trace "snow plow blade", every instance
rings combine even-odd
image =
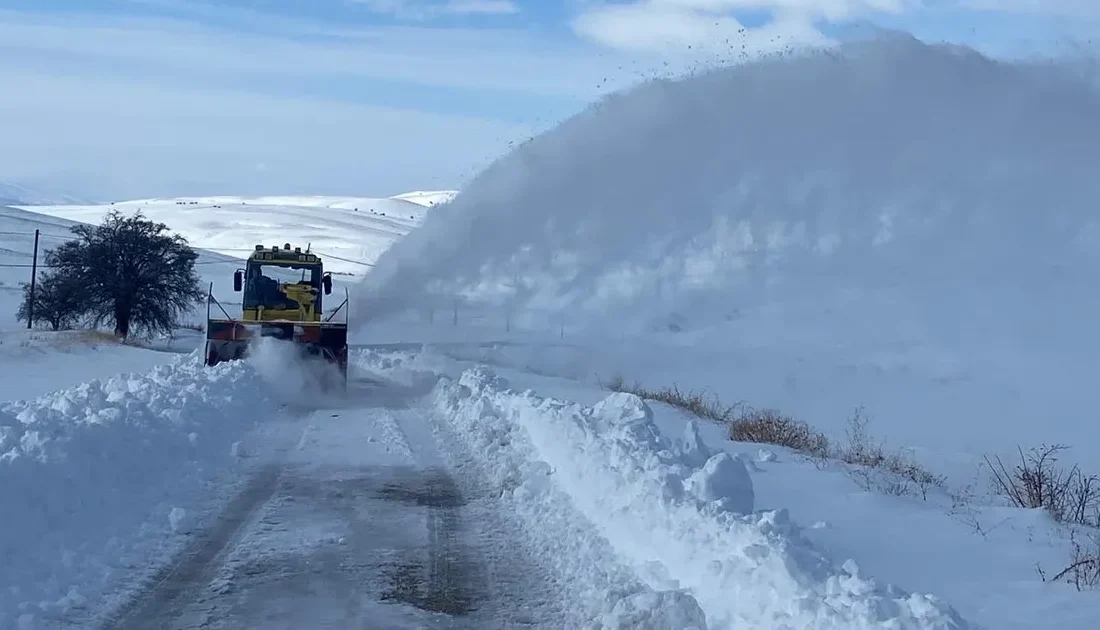
[[[213,319],[208,322],[206,344],[206,365],[212,366],[225,361],[238,360],[248,357],[248,346],[258,337],[264,337],[293,342],[301,347],[304,356],[316,357],[337,365],[345,372],[347,364],[347,325],[343,323],[291,322],[244,322],[237,320],[223,320]]]

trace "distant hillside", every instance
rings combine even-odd
[[[57,205],[86,203],[88,202],[68,195],[43,192],[24,185],[0,180],[0,205],[9,206],[50,205]]]

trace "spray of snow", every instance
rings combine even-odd
[[[262,337],[250,344],[248,361],[259,376],[266,383],[274,398],[280,402],[288,404],[315,400],[321,391],[325,391],[328,398],[336,393],[326,389],[326,384],[334,383],[341,378],[335,366],[319,358],[311,358],[303,356],[300,346],[293,342],[266,337]]]
[[[965,48],[927,45],[903,35],[846,45],[827,53],[806,53],[719,69],[683,80],[652,82],[606,99],[491,165],[451,202],[434,208],[420,227],[383,254],[362,295],[360,312],[384,315],[441,301],[446,312],[454,295],[529,312],[565,312],[593,327],[646,329],[675,317],[699,325],[724,321],[734,309],[789,295],[814,300],[842,289],[905,289],[883,299],[901,313],[919,304],[929,319],[961,331],[989,329],[989,316],[1025,324],[1033,318],[1066,319],[1044,305],[1067,297],[1064,290],[1095,265],[1100,231],[1093,208],[1100,195],[1100,127],[1094,123],[1100,100],[1094,81],[1056,65],[998,62]],[[1077,295],[1071,298],[1100,314],[1095,298]]]
[[[644,582],[644,587],[616,599],[606,590],[605,627],[789,628],[870,628],[955,629],[969,627],[952,608],[929,595],[910,594],[863,577],[851,561],[838,568],[810,545],[783,510],[755,511],[752,481],[744,460],[707,447],[693,422],[678,442],[663,437],[647,404],[632,394],[615,393],[592,407],[510,390],[506,381],[484,366],[464,372],[458,380],[442,379],[434,397],[437,410],[451,418],[468,443],[514,488],[509,494],[520,512],[530,513],[532,529],[563,531],[569,510],[578,510]],[[570,509],[550,511],[542,505],[554,491],[568,495]]]

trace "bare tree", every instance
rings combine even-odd
[[[64,276],[54,273],[46,273],[37,279],[33,302],[33,323],[48,323],[54,331],[70,328],[80,317],[84,309],[81,287]],[[29,283],[22,283],[23,297],[16,317],[21,320],[27,320],[31,315],[31,296]]]
[[[168,332],[179,323],[180,319],[204,297],[195,269],[196,253],[182,236],[169,234],[167,225],[148,220],[139,212],[129,218],[113,209],[99,226],[81,225],[71,228],[77,238],[47,253],[46,261],[60,277],[80,288],[83,310],[93,324],[111,323],[118,337],[127,338],[136,328],[151,332]]]

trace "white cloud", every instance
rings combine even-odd
[[[645,0],[634,5],[675,8],[700,12],[721,13],[736,10],[762,10],[775,11],[782,14],[794,14],[832,19],[842,19],[869,12],[899,12],[908,7],[919,5],[923,0]]]
[[[450,87],[499,90],[536,95],[594,97],[593,84],[606,73],[610,61],[602,62],[590,54],[519,31],[412,27],[383,27],[331,30],[315,25],[301,24],[299,33],[312,36],[307,42],[293,37],[241,33],[170,20],[140,19],[88,19],[42,18],[0,9],[0,45],[7,51],[0,61],[16,59],[17,54],[53,57],[61,55],[119,65],[136,63],[175,72],[218,74],[233,77],[243,73],[271,78],[281,75],[360,79],[380,79]]]
[[[0,180],[46,181],[62,187],[76,183],[81,195],[110,198],[166,194],[281,191],[388,194],[412,188],[457,187],[483,165],[535,131],[532,125],[495,119],[490,114],[468,115],[430,110],[447,107],[447,89],[499,91],[542,103],[542,96],[585,96],[593,94],[599,64],[583,64],[584,55],[545,45],[526,46],[519,34],[408,28],[345,30],[334,39],[318,25],[302,25],[311,38],[235,33],[178,21],[50,16],[0,12],[0,120],[12,121],[0,136]],[[374,78],[432,86],[436,97],[384,107],[371,104]],[[316,84],[326,88],[325,94],[304,92]],[[523,111],[509,118],[522,121]]]
[[[21,89],[0,91],[0,119],[20,123],[8,126],[0,142],[0,174],[9,179],[41,179],[60,171],[98,185],[89,195],[115,198],[173,193],[286,191],[387,194],[436,185],[451,185],[472,175],[475,169],[503,152],[508,142],[531,132],[528,127],[479,118],[341,103],[301,97],[277,98],[239,90],[177,87],[99,76],[93,80],[77,75],[45,75],[39,72],[0,68],[0,85],[17,85]]]
[[[959,0],[960,6],[970,9],[1011,13],[1039,15],[1049,15],[1072,18],[1100,18],[1100,1],[1096,0]]]
[[[691,48],[699,55],[711,55],[723,51],[734,53],[735,57],[752,56],[804,45],[825,45],[829,41],[815,29],[810,21],[797,14],[783,16],[763,27],[747,28],[729,13],[737,4],[744,4],[748,0],[649,0],[630,4],[604,5],[587,10],[573,20],[572,25],[577,34],[611,48],[631,51],[670,52]]]
[[[359,4],[376,13],[392,15],[400,19],[423,20],[450,15],[505,15],[518,13],[519,9],[513,0],[446,0],[442,2],[425,0],[350,0],[355,4]]]
[[[454,13],[463,14],[514,14],[519,12],[518,6],[511,0],[450,0],[446,5],[446,9]]]
[[[1065,22],[1066,36],[1080,36],[1087,28],[1094,32],[1100,28],[1100,1],[1096,0],[633,0],[626,3],[588,3],[573,21],[574,31],[581,36],[614,49],[633,50],[665,50],[689,45],[712,49],[724,45],[727,39],[735,39],[756,51],[768,51],[788,45],[819,45],[825,40],[811,25],[813,20],[824,19],[835,23],[886,15],[896,17],[920,13],[935,15],[937,19],[948,20],[964,11],[978,11],[1005,15],[1032,16],[1081,21],[1077,23]],[[737,11],[761,11],[770,13],[775,19],[764,27],[745,29],[734,16]],[[1029,25],[1021,24],[1020,29],[1025,32]]]

